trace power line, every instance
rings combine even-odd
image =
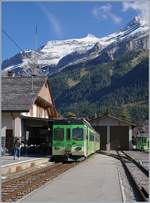
[[[18,44],[7,32],[2,29],[2,32],[6,35],[9,40],[13,42],[16,46],[18,48],[22,51],[24,51]]]

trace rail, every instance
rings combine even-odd
[[[128,155],[128,154],[123,151],[121,151],[124,155],[136,165],[148,178],[149,176],[149,171],[145,168],[138,162],[132,157]]]
[[[117,153],[118,157],[122,164],[124,169],[125,169],[126,174],[130,184],[133,189],[133,190],[136,195],[138,199],[138,201],[143,202],[144,200],[144,202],[148,201],[149,195],[147,191],[146,191],[144,187],[140,186],[135,179],[127,165],[125,160],[123,156],[121,156],[119,151],[117,151]],[[130,161],[135,164],[132,160],[131,158]]]
[[[8,180],[2,183],[2,192],[1,197],[3,202],[11,202],[16,201],[22,198],[29,193],[37,188],[38,188],[44,184],[45,183],[51,180],[56,177],[60,174],[71,168],[76,165],[78,164],[76,163],[63,163],[65,164],[60,163],[56,163],[56,164],[40,169],[37,170],[23,175],[19,177]]]

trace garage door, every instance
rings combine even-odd
[[[102,150],[106,150],[107,136],[107,127],[105,126],[96,126],[95,129],[100,135],[100,149]]]
[[[119,148],[122,150],[128,150],[129,148],[129,127],[127,126],[113,126],[111,127],[110,128],[110,136],[111,150],[115,150]]]

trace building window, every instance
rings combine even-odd
[[[41,107],[37,106],[37,117],[40,117],[40,108]]]
[[[33,114],[33,107],[31,107],[30,111],[30,115],[32,118]]]
[[[40,117],[42,117],[42,108],[40,107],[39,106],[40,110]]]
[[[42,116],[44,119],[45,115],[45,109],[43,109],[42,112]]]
[[[48,110],[44,109],[44,116],[46,119],[47,115],[47,111]]]
[[[33,105],[33,117],[36,117],[37,115],[37,106],[35,105]]]

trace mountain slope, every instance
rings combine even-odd
[[[80,116],[88,116],[92,117],[97,113],[99,114],[105,112],[108,107],[112,109],[115,113],[121,106],[129,104],[131,113],[136,104],[143,103],[137,106],[143,109],[148,108],[148,52],[143,50],[139,50],[130,52],[115,60],[107,63],[99,63],[92,65],[83,64],[76,66],[72,66],[65,69],[61,72],[50,77],[50,81],[52,86],[53,91],[55,100],[57,107],[63,115],[67,112],[72,112]],[[145,112],[145,118],[149,115]],[[135,113],[132,117],[134,122]],[[131,109],[131,104],[133,105]],[[70,81],[72,82],[70,85]]]
[[[73,65],[83,63],[87,61],[92,63],[97,62],[111,61],[119,57],[123,54],[133,50],[140,49],[148,49],[148,27],[147,23],[143,21],[142,17],[136,16],[126,27],[118,32],[113,33],[107,36],[102,38],[98,38],[93,35],[89,34],[85,37],[81,39],[58,40],[54,41],[49,41],[43,46],[36,51],[32,51],[32,50],[21,52],[9,59],[4,61],[2,64],[3,73],[9,70],[13,70],[18,75],[31,75],[34,68],[34,73],[42,75],[51,75],[61,71],[67,67]]]
[[[119,113],[122,108],[127,108],[131,116],[132,122],[141,122],[148,118],[148,48],[149,50],[148,43],[149,38],[148,33],[148,26],[141,17],[135,17],[126,27],[119,31],[102,38],[98,38],[90,34],[82,39],[73,39],[58,41],[50,41],[36,51],[26,51],[18,54],[10,59],[3,62],[2,66],[4,75],[9,70],[13,70],[18,75],[31,75],[33,72],[42,75],[48,75],[51,83],[55,102],[58,110],[63,115],[67,115],[67,113],[71,112],[81,117],[91,117],[105,112],[109,109],[111,109],[112,113]]]

